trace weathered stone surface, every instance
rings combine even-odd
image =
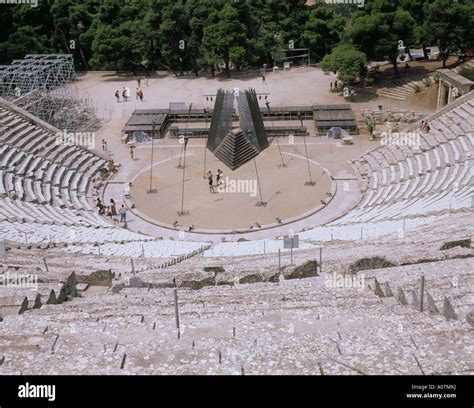
[[[388,282],[385,282],[383,285],[383,290],[386,298],[387,297],[392,297],[394,296],[392,291],[390,287]]]
[[[450,241],[444,243],[440,248],[440,250],[445,250],[450,249],[454,247],[458,247],[469,248],[471,247],[471,239],[464,239],[460,240]]]
[[[50,294],[47,301],[47,304],[57,304],[57,298],[54,290],[51,290]]]
[[[34,304],[32,308],[34,309],[38,309],[41,308],[42,304],[41,299],[41,294],[38,293],[35,298]]]
[[[445,295],[444,299],[443,308],[442,314],[446,317],[447,320],[456,320],[459,318],[458,317],[451,303],[447,297]]]
[[[27,297],[25,297],[20,307],[18,314],[23,314],[27,309],[28,311],[28,301]]]
[[[422,309],[421,308],[421,305],[420,300],[417,294],[414,290],[410,290],[411,297],[412,301],[411,304],[418,310]]]
[[[197,290],[202,288],[206,286],[215,286],[216,280],[213,274],[205,273],[189,273],[180,278],[180,281],[177,281],[177,287],[188,287],[192,289]]]
[[[256,273],[254,274],[245,275],[239,279],[239,284],[246,284],[262,282],[264,280],[261,274]]]
[[[407,305],[408,303],[407,299],[406,298],[405,294],[401,286],[399,286],[397,292],[397,299],[401,305]]]
[[[77,291],[83,291],[88,290],[86,289],[90,286],[86,283],[78,283],[76,286]]]
[[[470,311],[466,316],[466,319],[469,324],[474,327],[474,310]]]
[[[426,309],[429,313],[434,314],[435,314],[439,313],[439,310],[436,305],[433,298],[429,292],[426,292],[426,298],[427,300],[426,305]]]
[[[113,273],[109,270],[99,270],[87,275],[76,275],[77,283],[86,283],[92,286],[111,286],[113,277]]]
[[[350,265],[349,269],[351,273],[355,273],[359,271],[364,270],[378,269],[392,267],[397,265],[383,257],[375,257],[363,258],[358,260]]]
[[[299,279],[318,276],[317,271],[317,265],[318,267],[317,261],[313,260],[309,260],[303,264],[298,266],[292,270],[285,269],[283,273],[284,273],[285,279]]]
[[[66,295],[69,296],[75,297],[78,295],[76,285],[77,287],[77,280],[75,272],[72,272],[68,277],[65,285]]]
[[[66,301],[66,288],[64,284],[61,288],[59,293],[57,297],[57,303],[60,304]]]
[[[208,266],[210,267],[205,267],[202,269],[206,272],[222,273],[226,271],[225,270],[222,266]]]
[[[384,293],[381,288],[381,287],[377,279],[375,277],[374,282],[374,294],[377,296],[382,298],[385,297]]]
[[[119,292],[127,286],[123,283],[119,283],[121,284],[114,285],[111,290],[112,290],[113,293],[121,293]]]

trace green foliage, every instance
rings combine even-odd
[[[28,5],[5,5],[0,8],[2,27],[0,34],[0,63],[5,64],[28,53],[72,53],[79,69],[147,70],[166,69],[178,74],[191,70],[197,74],[202,69],[223,69],[229,76],[232,69],[238,70],[248,66],[259,67],[282,61],[287,57],[296,55],[288,49],[291,40],[296,48],[309,48],[312,62],[322,61],[329,55],[324,64],[339,64],[337,71],[350,82],[363,77],[368,81],[361,64],[364,60],[361,53],[369,60],[381,60],[388,58],[392,63],[397,74],[398,41],[409,47],[439,45],[445,56],[452,51],[466,51],[474,46],[474,5],[467,0],[366,0],[364,8],[343,4],[335,5],[317,4],[309,7],[304,0],[78,0],[41,0],[35,9]],[[350,44],[356,48],[342,52],[337,48],[339,43]],[[355,62],[355,67],[346,66],[345,60]],[[333,62],[335,54],[339,60]]]
[[[321,67],[323,71],[337,73],[339,80],[346,84],[351,84],[362,79],[362,82],[367,76],[367,59],[364,53],[357,50],[354,46],[346,44],[341,44],[332,50],[331,54],[324,57],[321,63]]]
[[[474,68],[470,67],[461,67],[458,73],[462,76],[472,81],[474,81]]]

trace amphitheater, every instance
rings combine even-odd
[[[473,210],[474,92],[469,92],[425,119],[431,124],[431,132],[422,134],[418,150],[394,144],[377,145],[349,162],[353,173],[348,182],[357,184],[356,201],[339,215],[310,226],[296,223],[294,232],[299,234],[300,246],[292,252],[283,248],[282,234],[292,225],[271,230],[272,237],[263,231],[220,237],[188,233],[181,236],[162,227],[157,234],[119,226],[98,215],[94,207],[95,198],[104,196],[110,180],[100,174],[107,165],[108,155],[78,146],[55,143],[58,129],[5,100],[0,98],[0,230],[6,253],[0,259],[0,268],[4,283],[0,293],[0,373],[5,374],[337,374],[474,374],[474,262],[471,238],[474,229]],[[35,288],[4,284],[22,276],[36,278]],[[346,180],[335,180],[338,192],[343,193]],[[407,128],[407,132],[419,129],[418,121]]]

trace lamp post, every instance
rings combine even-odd
[[[309,181],[305,182],[305,186],[314,186],[315,184],[316,183],[312,180],[311,171],[310,167],[308,154],[306,140],[306,132],[304,132],[303,135],[303,139],[305,148],[305,152],[307,164],[308,171],[309,177]],[[303,121],[302,119],[301,112],[298,112],[298,117],[300,121],[303,132],[304,130]]]
[[[152,186],[153,163],[154,153],[154,138],[156,122],[155,119],[153,119],[152,124],[152,139],[151,158],[150,173],[149,190],[147,190],[147,193],[151,194],[152,193],[156,193],[158,192],[157,189],[153,189]]]
[[[207,144],[207,140],[206,138],[204,145],[204,163],[203,174],[203,178],[206,179],[206,162]],[[207,121],[208,109],[204,109],[205,119],[205,123],[206,133],[208,129],[207,125]]]
[[[179,216],[183,216],[189,214],[189,213],[184,211],[184,200],[185,180],[186,159],[186,150],[189,138],[185,135],[184,138],[184,144],[183,148],[184,152],[183,167],[182,188],[181,207],[181,211],[177,213]]]
[[[265,207],[267,204],[267,202],[264,202],[263,199],[260,182],[257,164],[255,156],[254,159],[253,158],[256,173],[258,189],[259,191],[260,201],[256,203],[256,206],[261,207]],[[250,140],[252,132],[249,130],[246,131],[246,135]]]
[[[268,114],[271,120],[272,126],[274,128],[275,128],[273,118],[271,115],[270,104],[269,100],[265,102],[268,112]],[[278,135],[276,135],[276,138],[279,151],[282,163],[282,167],[286,167],[286,165],[284,162],[281,149],[279,142]]]
[[[191,103],[189,107],[188,116],[188,122],[187,120],[184,136],[184,138],[186,138],[188,133],[188,126],[190,121],[190,117],[193,104]],[[181,149],[179,163],[177,167],[178,168],[182,168],[181,164],[181,160],[183,155],[183,146]]]

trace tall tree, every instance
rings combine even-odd
[[[247,42],[245,25],[238,20],[238,12],[230,3],[226,3],[220,11],[214,11],[211,15],[209,21],[210,24],[204,28],[203,37],[203,45],[210,58],[215,61],[219,59],[224,62],[226,75],[230,78],[230,65],[231,61],[238,65],[242,65],[245,54],[245,47]]]
[[[387,58],[392,64],[396,78],[400,76],[397,60],[399,53],[399,44],[405,46],[412,43],[414,36],[414,32],[415,20],[411,17],[410,13],[398,7],[396,0],[375,0],[366,6],[368,12],[354,14],[353,24],[350,30],[350,36],[355,44],[366,54],[369,59],[382,59]]]
[[[426,17],[424,27],[424,31],[428,37],[438,44],[440,50],[444,68],[450,53],[458,51],[463,52],[474,46],[474,4],[469,2],[463,3],[454,3],[449,0],[436,0],[426,6]]]

